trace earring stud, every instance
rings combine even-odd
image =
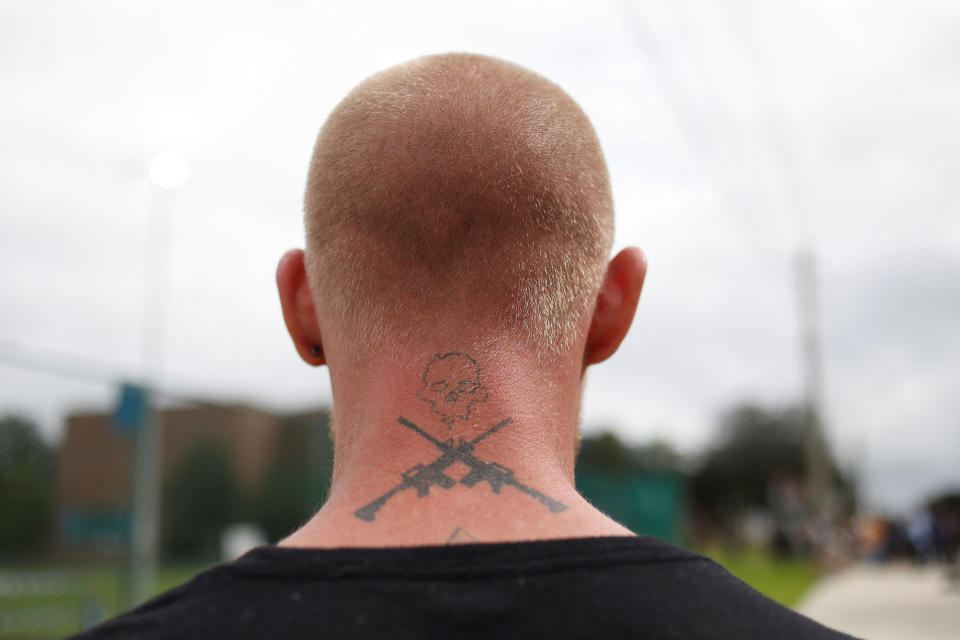
[[[310,352],[314,357],[319,357],[323,355],[323,351],[321,347],[316,345],[315,345],[311,347]]]

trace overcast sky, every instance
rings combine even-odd
[[[110,380],[142,372],[143,356],[159,365],[164,385],[198,396],[294,410],[329,401],[328,378],[298,361],[283,330],[273,282],[275,263],[285,249],[301,245],[301,195],[313,137],[330,110],[362,77],[417,55],[455,50],[490,54],[518,62],[556,81],[577,99],[594,122],[608,157],[618,214],[617,246],[638,245],[647,252],[651,269],[633,330],[618,354],[591,374],[583,415],[587,430],[613,426],[630,442],[664,437],[690,453],[711,440],[719,413],[743,400],[777,405],[799,401],[803,388],[793,264],[796,249],[809,242],[818,260],[827,434],[843,461],[861,475],[870,504],[905,509],[940,489],[960,485],[960,7],[948,1],[858,2],[665,1],[551,2],[139,2],[1,0],[0,19],[0,411],[32,415],[54,439],[67,412],[80,408],[109,409],[115,398]],[[143,346],[145,248],[151,215],[159,209],[171,225],[162,341]],[[190,164],[190,178],[165,203],[146,177],[150,160],[164,149],[180,152]],[[86,373],[86,382],[26,368],[23,364]]]

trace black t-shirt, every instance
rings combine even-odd
[[[643,536],[569,539],[530,542],[379,549],[299,549],[259,547],[237,560],[201,573],[190,582],[156,598],[126,614],[75,637],[86,640],[103,638],[240,639],[417,638],[645,638],[734,638],[848,638],[765,598],[712,561],[653,538]]]

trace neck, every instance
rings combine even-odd
[[[463,353],[452,350],[425,351],[356,367],[330,367],[334,396],[335,455],[334,474],[328,501],[309,523],[281,543],[286,546],[328,547],[349,546],[406,546],[465,541],[487,542],[603,535],[627,535],[631,533],[593,509],[575,490],[573,472],[583,372],[575,361],[547,366],[517,350],[488,348],[479,353]]]

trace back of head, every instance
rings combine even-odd
[[[597,293],[612,240],[612,205],[607,171],[595,133],[579,106],[556,85],[520,66],[478,55],[453,54],[424,57],[382,72],[361,83],[333,111],[319,134],[311,164],[305,201],[308,275],[321,311],[334,320],[358,357],[393,346],[431,346],[452,343],[480,345],[506,336],[545,353],[556,353],[570,346]]]

